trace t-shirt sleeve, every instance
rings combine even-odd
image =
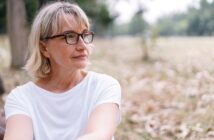
[[[113,103],[117,104],[120,109],[121,103],[121,89],[120,85],[118,81],[112,78],[108,78],[104,80],[101,83],[100,87],[102,87],[100,91],[100,95],[99,95],[97,100],[95,104],[95,107],[101,104],[106,103]]]
[[[98,87],[100,90],[99,95],[96,101],[94,108],[95,108],[99,105],[106,103],[114,103],[118,105],[119,109],[120,110],[122,109],[121,108],[121,88],[119,82],[111,77],[106,77],[108,78],[103,79],[100,83]],[[120,112],[119,110],[118,114],[117,119],[117,120],[118,125],[121,121],[121,111]]]
[[[25,98],[24,100],[23,98],[20,94],[17,88],[15,89],[7,96],[4,108],[5,112],[5,118],[7,119],[11,116],[19,114],[26,115],[30,117],[29,112],[27,108],[27,106],[25,102]]]

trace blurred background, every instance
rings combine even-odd
[[[213,110],[214,106],[214,62],[214,0],[108,0],[104,1],[100,0],[66,0],[68,1],[78,3],[84,10],[89,17],[92,24],[92,30],[96,33],[94,44],[93,53],[91,57],[91,64],[88,69],[103,73],[107,73],[118,79],[122,88],[122,120],[116,135],[117,140],[214,140],[214,114]],[[28,35],[33,18],[40,7],[51,0],[0,0],[0,92],[2,96],[0,107],[3,108],[4,102],[8,94],[13,88],[30,80],[26,73],[22,68],[25,63],[26,57],[28,53],[27,42]],[[2,109],[0,124],[4,128],[4,114]]]

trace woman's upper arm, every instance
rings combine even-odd
[[[91,114],[87,125],[85,134],[90,133],[95,133],[107,140],[110,140],[113,136],[117,126],[118,122],[119,108],[117,104],[113,103],[105,103],[98,106],[93,110]]]
[[[4,140],[33,140],[33,133],[32,122],[31,118],[25,115],[14,115],[10,117],[9,117],[6,122],[6,128],[5,133]]]

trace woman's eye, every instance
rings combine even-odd
[[[67,37],[68,38],[76,38],[76,35],[72,34],[68,34]]]

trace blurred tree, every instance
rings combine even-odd
[[[145,10],[139,2],[138,5],[138,10],[133,17],[130,23],[130,34],[132,35],[136,35],[141,36],[141,39],[142,43],[141,41],[142,46],[141,44],[142,52],[142,60],[144,61],[148,61],[150,58],[149,48],[150,46],[148,44],[148,40],[149,38],[147,33],[148,23],[144,20],[143,15]]]
[[[106,32],[113,23],[114,19],[114,17],[111,17],[106,6],[107,5],[101,4],[98,9],[98,12],[97,12],[95,17],[93,18],[92,19],[93,29],[95,32],[97,34],[101,36],[107,35],[106,34]]]
[[[85,12],[89,17],[91,20],[93,26],[92,28],[96,34],[101,36],[105,35],[105,33],[110,25],[112,25],[115,18],[115,17],[110,15],[107,5],[105,2],[106,1],[90,0],[91,1],[85,0],[57,0],[60,1],[65,1],[77,3]],[[40,7],[44,4],[48,2],[54,1],[58,1],[56,0],[39,0],[39,7]]]
[[[120,35],[118,36],[126,35],[130,34],[129,29],[130,28],[130,24],[128,23],[125,23],[121,24],[113,24],[112,31],[113,31],[112,34],[117,36]]]
[[[147,24],[143,18],[143,17],[144,10],[143,9],[139,9],[136,13],[131,20],[130,24],[130,28],[129,28],[131,36],[132,35],[140,35],[146,31],[144,30],[148,27]]]
[[[142,52],[142,60],[144,61],[148,61],[150,58],[149,51],[149,47],[147,41],[148,43],[148,34],[146,32],[146,25],[147,27],[145,20],[143,18],[144,9],[143,8],[139,8],[139,9],[134,16],[131,21],[130,26],[130,31],[131,35],[141,35],[141,39],[142,43],[141,42],[142,46],[141,44]]]
[[[92,28],[97,35],[102,36],[106,35],[106,32],[113,23],[113,22],[116,17],[111,15],[110,14],[106,3],[104,2],[106,1],[90,0],[91,1],[85,0],[75,0],[75,2],[79,4],[80,7],[84,10],[91,20],[92,26],[93,24]]]
[[[0,0],[0,33],[5,33],[6,31],[6,0]]]
[[[214,1],[206,0],[200,0],[199,7],[199,8],[194,7],[190,7],[186,13],[178,13],[166,16],[163,17],[159,19],[156,25],[158,27],[160,31],[160,35],[166,36],[171,35],[186,35],[201,36],[214,35]]]
[[[27,52],[27,40],[28,30],[26,16],[25,4],[23,0],[7,0],[7,29],[11,47],[11,54],[12,58],[11,67],[14,68],[19,68],[23,66],[25,62],[25,56]]]
[[[205,35],[214,35],[214,1],[201,0],[200,4],[200,8],[199,9],[192,7],[194,8],[189,9],[188,16],[189,25],[187,31],[188,34],[191,35],[200,35],[198,36]]]
[[[50,2],[51,0],[37,0],[39,4],[39,7],[42,7],[42,5],[44,5],[45,3]],[[53,0],[52,0],[53,1]]]
[[[180,35],[186,35],[186,32],[188,25],[187,15],[182,13],[176,13],[178,14],[174,14],[166,16],[163,17],[158,20],[156,25],[154,26],[157,28],[159,28],[159,35],[164,36],[177,35],[175,36]]]
[[[30,26],[32,22],[37,10],[38,10],[40,5],[39,0],[24,0],[26,10],[28,25]]]
[[[96,34],[101,35],[105,34],[106,32],[113,23],[114,19],[118,16],[112,15],[110,14],[108,9],[107,4],[105,1],[95,0],[89,0],[91,1],[85,0],[63,0],[65,1],[74,2],[80,5],[80,6],[87,14],[91,20],[93,27],[92,27]],[[36,12],[40,7],[48,2],[57,1],[64,1],[62,0],[23,0],[25,3],[26,12],[27,16],[28,25],[30,25],[34,17]],[[0,0],[0,33],[5,33],[6,31],[6,0]],[[115,4],[116,6],[116,1]]]
[[[5,92],[4,84],[2,79],[0,75],[0,95],[4,94]]]

